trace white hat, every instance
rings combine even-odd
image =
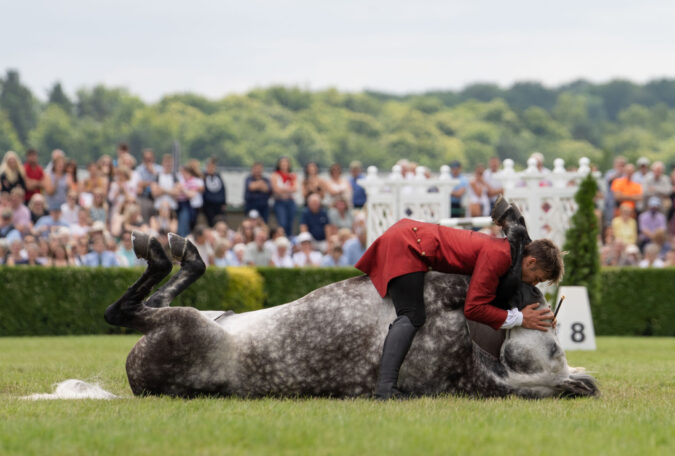
[[[286,248],[290,247],[290,242],[287,238],[282,236],[278,238],[274,241],[277,247],[286,247]]]
[[[638,166],[642,166],[643,165],[647,166],[650,164],[650,160],[648,158],[644,157],[640,157],[636,162]]]
[[[101,221],[95,221],[92,225],[90,231],[91,232],[103,231],[102,232],[106,231],[106,229],[105,224]]]
[[[260,216],[259,212],[255,209],[253,209],[249,211],[248,216],[249,218],[256,219],[260,217]]]
[[[296,242],[299,243],[306,242],[310,242],[314,241],[312,235],[308,232],[301,232],[296,238]]]

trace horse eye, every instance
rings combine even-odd
[[[555,358],[559,351],[559,348],[557,344],[558,343],[552,342],[549,347],[549,354],[550,358]]]

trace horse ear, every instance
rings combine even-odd
[[[594,378],[587,374],[572,374],[559,385],[561,392],[560,396],[563,398],[590,397],[598,397],[599,392]]]

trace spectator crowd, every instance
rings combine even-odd
[[[360,163],[353,162],[347,179],[338,164],[331,165],[328,177],[321,177],[316,163],[308,163],[301,178],[292,170],[289,158],[281,157],[270,176],[264,175],[262,163],[254,163],[244,185],[244,218],[236,227],[228,225],[226,214],[226,187],[213,159],[208,160],[203,170],[197,160],[191,160],[175,169],[173,155],[163,155],[159,164],[153,151],[148,149],[142,151],[139,165],[126,144],[119,144],[114,158],[105,154],[98,161],[86,164],[86,173],[78,171],[78,163],[68,159],[62,150],[54,150],[48,163],[44,167],[39,163],[37,150],[27,150],[24,162],[14,151],[6,152],[0,165],[0,265],[80,266],[130,266],[142,264],[133,254],[131,231],[141,231],[157,237],[164,246],[168,246],[168,232],[174,232],[192,239],[207,265],[222,266],[255,265],[285,267],[354,265],[365,251],[366,241],[364,206],[366,192],[355,182],[362,177]],[[301,194],[303,203],[299,209],[295,204]],[[271,211],[274,215],[274,224],[270,224]]]
[[[98,161],[86,164],[86,173],[78,172],[79,164],[67,158],[62,150],[52,150],[50,162],[41,167],[36,150],[27,150],[24,162],[14,151],[6,152],[0,165],[0,264],[56,266],[130,266],[142,264],[133,253],[131,231],[140,231],[156,236],[166,248],[170,231],[193,240],[206,264],[220,267],[246,265],[286,267],[354,265],[366,249],[365,190],[356,182],[363,176],[360,162],[351,162],[347,177],[339,164],[333,164],[324,177],[315,162],[306,163],[300,175],[293,171],[289,158],[281,157],[270,174],[266,174],[262,163],[254,163],[244,183],[244,216],[238,226],[228,225],[225,182],[217,171],[216,159],[209,159],[203,169],[197,160],[190,160],[182,166],[175,168],[173,155],[165,155],[158,161],[151,149],[142,150],[140,165],[125,144],[119,144],[115,156],[104,155]],[[599,247],[603,266],[675,267],[675,214],[674,195],[675,169],[668,176],[663,163],[640,158],[634,165],[619,156],[605,176],[606,191],[598,201],[604,201],[604,207],[598,207],[598,216],[603,227]],[[450,204],[452,216],[489,216],[491,206],[503,188],[495,176],[501,166],[498,158],[490,158],[487,168],[478,164],[471,175],[464,175],[460,161],[450,163],[451,175],[460,181],[452,192]],[[401,159],[400,163],[404,178],[414,178],[417,164]],[[538,169],[544,174],[550,171],[543,166],[543,155],[534,153]],[[498,235],[500,230],[486,229],[489,234]]]

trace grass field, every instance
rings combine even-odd
[[[569,364],[586,366],[597,377],[603,395],[598,399],[568,400],[525,400],[517,399],[479,400],[451,397],[428,398],[402,402],[377,403],[369,400],[276,400],[133,398],[124,373],[124,358],[138,337],[132,336],[100,336],[92,337],[30,338],[0,338],[0,455],[66,455],[151,454],[170,455],[305,454],[309,455],[348,454],[360,455],[383,454],[550,454],[623,454],[628,455],[675,454],[675,338],[599,338],[597,352],[569,352]],[[24,401],[17,397],[38,392],[51,392],[53,384],[68,378],[99,382],[104,388],[124,398],[110,401]]]

